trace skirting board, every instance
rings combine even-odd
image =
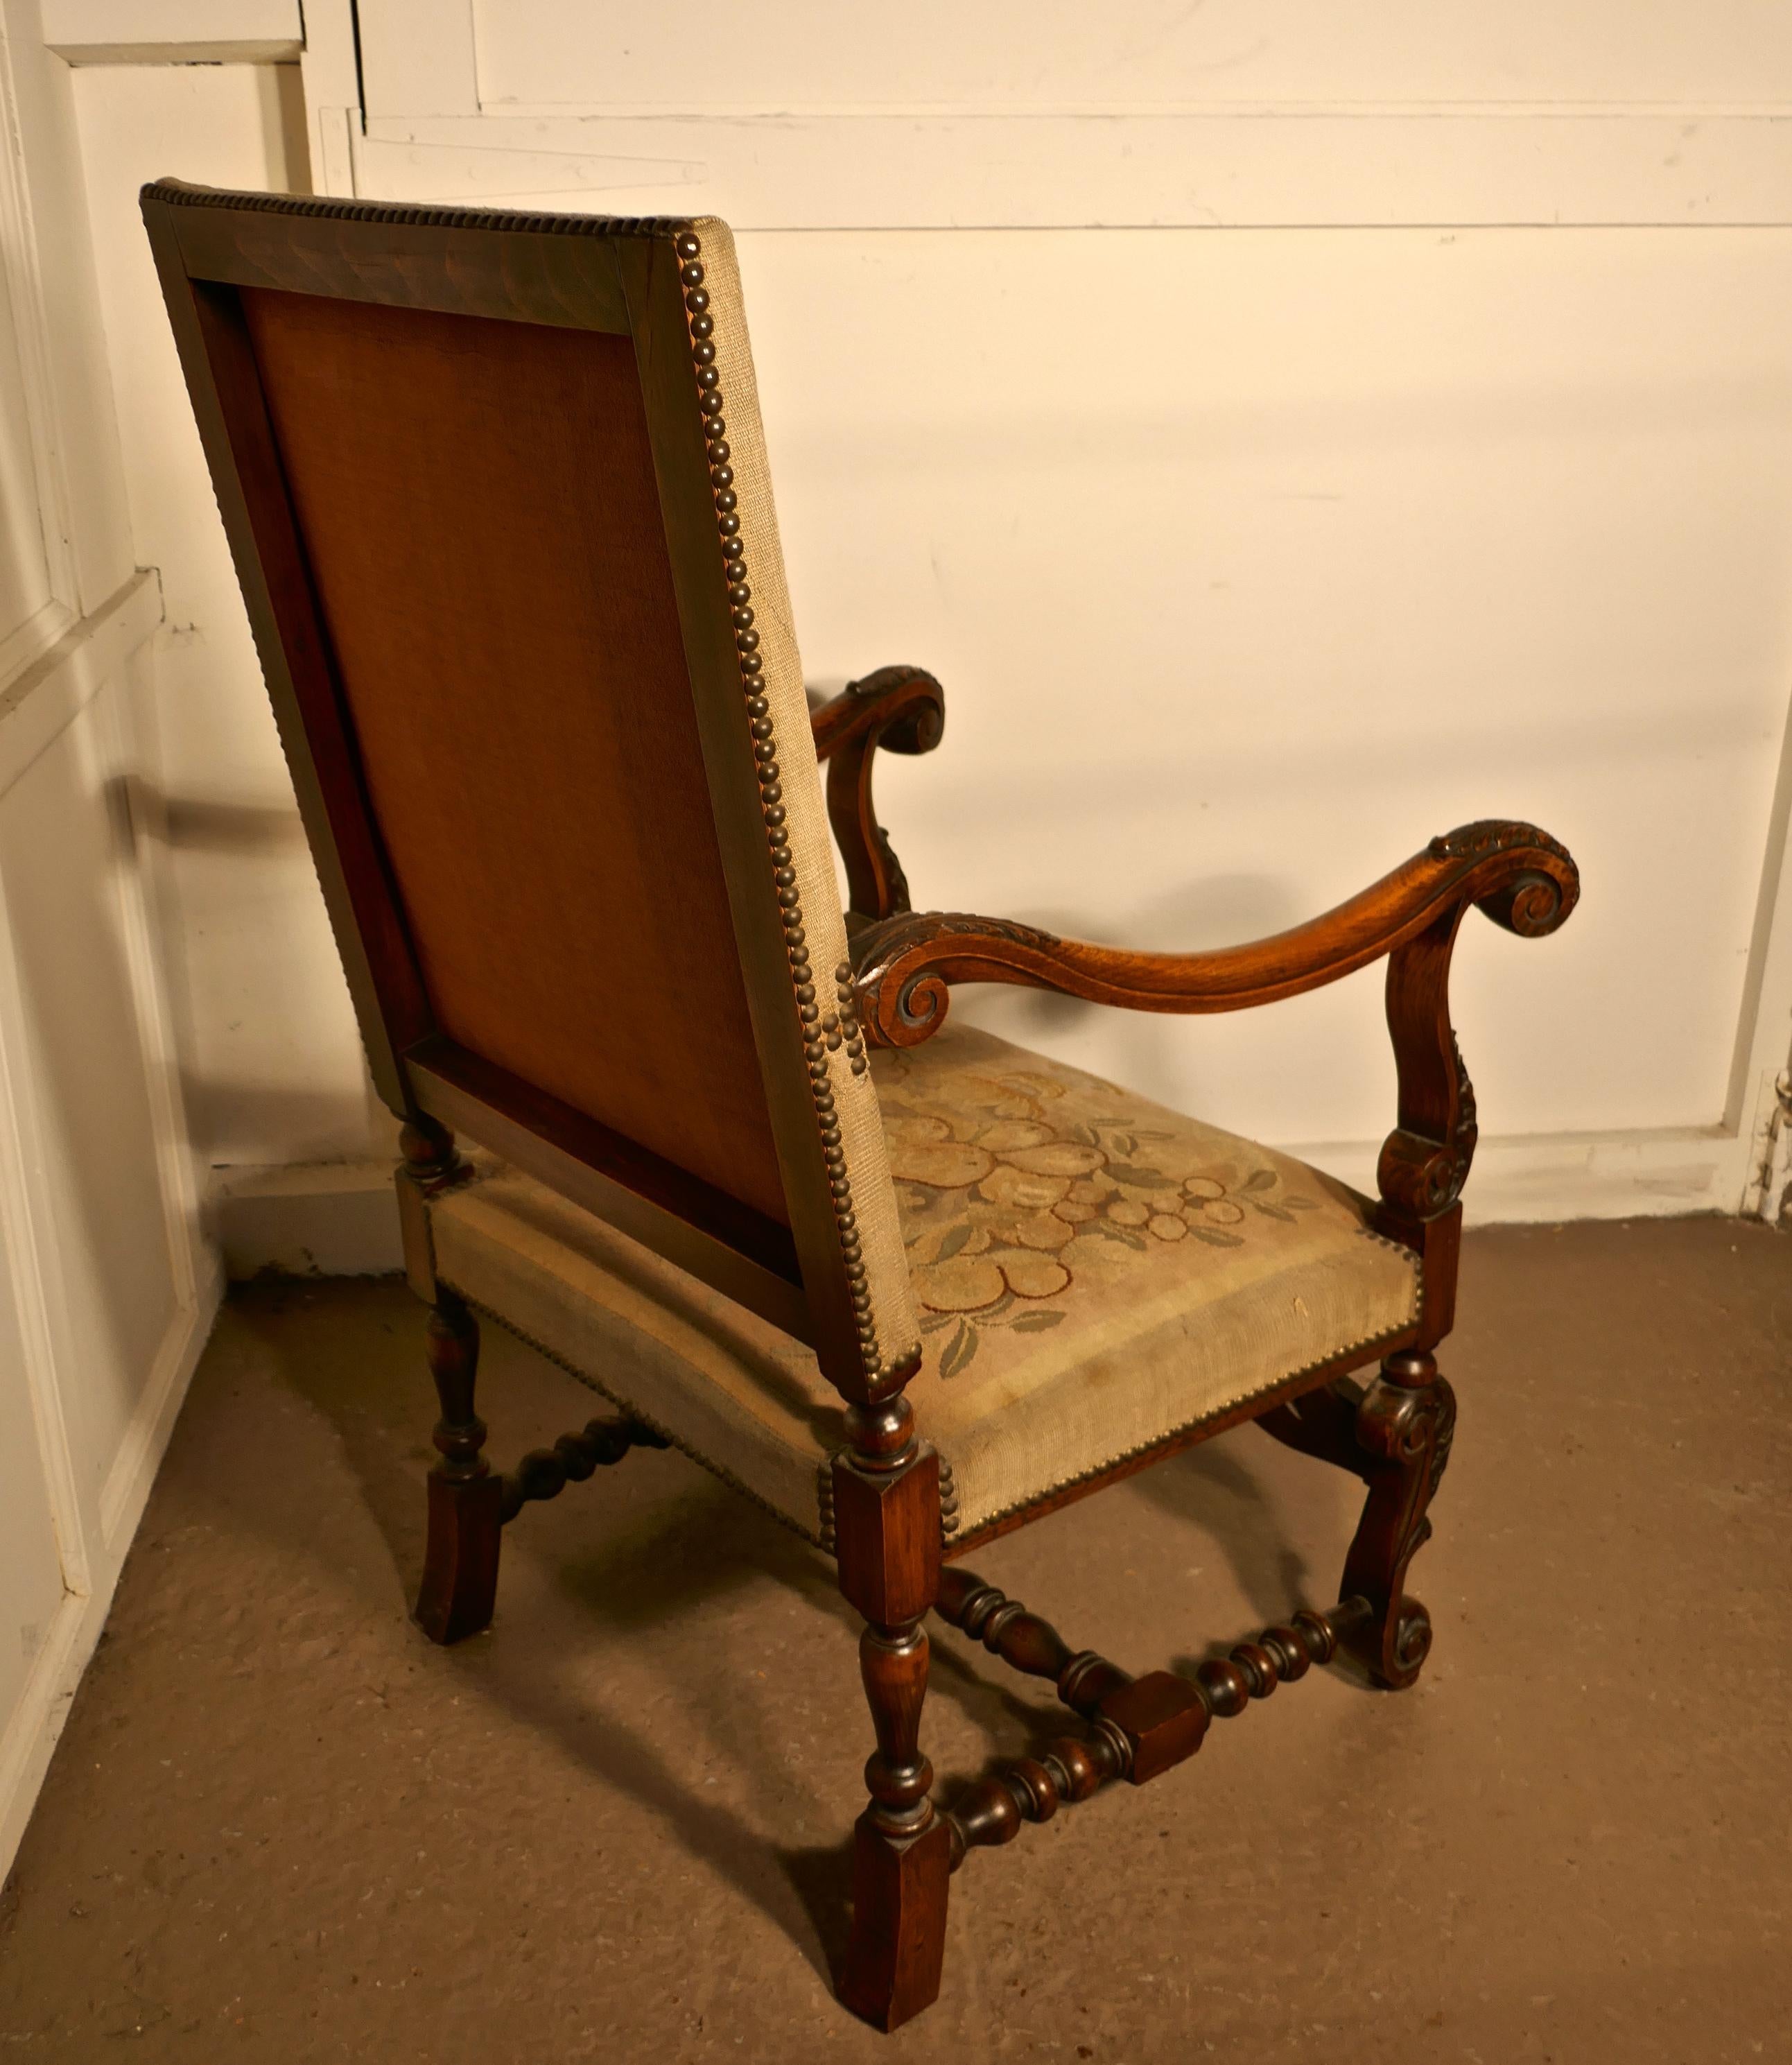
[[[395,1272],[403,1268],[392,1160],[357,1160],[306,1165],[239,1166],[213,1169],[207,1217],[231,1280],[243,1281],[267,1271],[289,1275],[348,1275]]]
[[[198,1282],[194,1303],[184,1308],[170,1330],[104,1485],[100,1500],[102,1538],[91,1544],[91,1591],[65,1591],[10,1724],[0,1738],[0,1881],[10,1871],[82,1677],[103,1629],[127,1554],[143,1513],[155,1476],[216,1314],[224,1287],[222,1271],[214,1267]]]
[[[1554,1223],[1580,1218],[1610,1219],[1709,1212],[1734,1214],[1742,1209],[1747,1150],[1734,1132],[1721,1126],[1693,1128],[1483,1138],[1478,1145],[1463,1200],[1465,1224]],[[1378,1145],[1295,1145],[1285,1150],[1373,1196]]]
[[[1493,1138],[1481,1141],[1464,1200],[1467,1223],[1534,1222],[1739,1210],[1745,1154],[1734,1133],[1716,1127]],[[244,1280],[264,1271],[296,1275],[383,1274],[401,1270],[402,1260],[390,1162],[359,1161],[298,1166],[220,1168],[214,1170],[208,1217],[232,1280]],[[1378,1144],[1295,1145],[1286,1150],[1373,1195]]]

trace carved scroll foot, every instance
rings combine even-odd
[[[1427,1511],[1448,1459],[1455,1416],[1455,1395],[1428,1353],[1407,1351],[1389,1357],[1358,1408],[1355,1433],[1370,1493],[1346,1566],[1342,1590],[1366,1600],[1370,1614],[1347,1634],[1345,1644],[1383,1687],[1401,1690],[1415,1682],[1431,1644],[1431,1622],[1423,1605],[1403,1591],[1407,1567],[1431,1532]]]
[[[502,1522],[502,1484],[481,1454],[486,1429],[473,1409],[479,1339],[477,1322],[460,1300],[443,1291],[431,1311],[427,1330],[428,1356],[442,1411],[433,1437],[440,1457],[428,1479],[428,1530],[424,1569],[414,1616],[427,1636],[440,1644],[455,1643],[490,1626],[494,1608]]]

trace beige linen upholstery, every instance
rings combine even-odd
[[[1417,1317],[1419,1288],[1415,1258],[1368,1230],[1364,1202],[1306,1166],[973,1029],[950,1026],[917,1050],[877,1055],[874,1065],[923,1341],[924,1362],[907,1395],[955,1481],[961,1533],[1028,1505],[1337,1356],[1396,1335]],[[813,1539],[821,1538],[825,1462],[842,1442],[840,1403],[807,1349],[519,1173],[482,1162],[470,1181],[434,1201],[430,1215],[438,1277]]]
[[[700,237],[737,507],[762,668],[759,678],[774,729],[790,861],[822,1013],[837,1010],[836,984],[848,973],[846,938],[819,770],[812,748],[811,721],[788,589],[735,247],[729,226],[708,216],[692,224]],[[864,1358],[872,1369],[900,1360],[915,1344],[915,1323],[899,1227],[893,1206],[876,1095],[838,1036],[827,1057],[827,1081],[833,1094],[876,1345]]]

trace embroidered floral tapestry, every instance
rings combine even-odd
[[[953,1027],[918,1050],[878,1052],[874,1064],[921,1327],[945,1377],[968,1368],[991,1328],[1039,1332],[1059,1326],[1076,1299],[1145,1296],[1198,1266],[1191,1249],[1238,1249],[1316,1208],[1316,1198],[1285,1183],[1281,1169],[1252,1144],[1152,1106],[1133,1094],[968,1029]]]

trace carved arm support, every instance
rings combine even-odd
[[[828,764],[826,790],[829,819],[845,862],[850,890],[850,915],[874,921],[910,911],[909,891],[898,861],[874,814],[872,792],[873,764],[878,748],[910,755],[930,752],[940,743],[944,724],[943,690],[934,677],[915,667],[893,665],[852,683],[832,700],[811,704],[812,727],[817,757]]]
[[[1261,941],[1222,951],[1184,955],[1136,952],[1066,940],[1023,925],[959,914],[899,912],[857,931],[852,946],[858,1016],[871,1045],[906,1048],[922,1043],[945,1021],[950,984],[978,981],[1013,984],[1136,1009],[1197,1014],[1248,1008],[1317,988],[1386,956],[1389,960],[1386,1004],[1398,1073],[1398,1121],[1382,1149],[1378,1172],[1384,1231],[1421,1248],[1420,1228],[1451,1212],[1466,1177],[1476,1136],[1473,1096],[1450,1025],[1447,979],[1457,928],[1471,904],[1520,937],[1544,937],[1564,922],[1579,897],[1579,873],[1564,847],[1529,824],[1485,820],[1448,833],[1363,891],[1318,919]]]

